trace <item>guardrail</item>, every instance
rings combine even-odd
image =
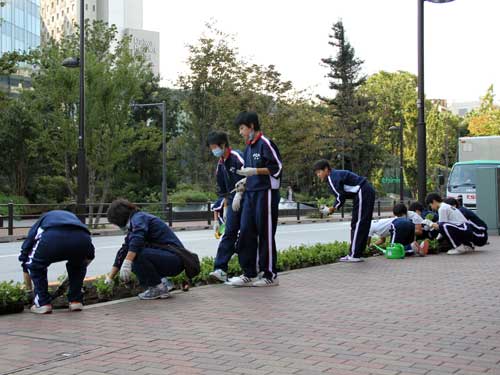
[[[73,212],[76,212],[77,204],[19,204],[9,203],[7,204],[0,204],[0,230],[7,230],[7,235],[13,235],[15,229],[25,229],[30,228],[43,213],[55,209],[68,209]],[[211,209],[211,202],[201,202],[199,203],[190,203],[182,204],[168,203],[165,211],[161,211],[161,203],[135,203],[142,209],[165,220],[172,227],[174,222],[181,222],[206,221],[208,225],[211,225],[213,218],[213,213]],[[299,221],[302,217],[317,218],[321,218],[316,202],[283,202],[291,208],[279,209],[279,218],[292,217]],[[105,214],[107,207],[110,203],[105,203],[103,209],[103,213],[99,214],[95,212],[100,204],[85,204],[84,214],[86,223],[90,224],[92,219],[93,228],[104,227],[109,224]],[[392,211],[392,208],[398,201],[387,199],[380,199],[375,202],[374,211],[374,217],[381,217],[382,212]],[[344,218],[346,214],[350,214],[352,210],[352,206],[351,202],[346,202],[340,213],[341,218]]]

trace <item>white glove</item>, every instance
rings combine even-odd
[[[330,215],[330,208],[326,206],[324,206],[324,207],[320,209],[320,211],[323,215],[327,216]]]
[[[234,212],[238,212],[240,210],[242,197],[243,197],[243,193],[238,191],[235,195],[233,199],[232,205],[232,209]]]
[[[129,282],[131,278],[132,268],[132,261],[126,259],[123,263],[123,264],[120,271],[120,278],[124,283]]]
[[[109,275],[106,275],[104,282],[107,285],[111,285],[113,284],[113,280],[111,279]]]
[[[243,167],[235,172],[238,174],[244,176],[253,176],[258,174],[257,172],[257,168],[245,167]]]
[[[216,232],[218,232],[220,225],[218,221],[218,220],[214,222],[213,226],[213,230]]]
[[[233,189],[237,192],[239,192],[243,193],[245,191],[246,187],[246,178],[244,178],[240,180],[235,184],[235,189]]]
[[[424,219],[422,223],[423,225],[424,230],[429,231],[430,231],[434,230],[433,225],[434,224],[431,220],[427,219]]]

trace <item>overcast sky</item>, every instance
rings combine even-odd
[[[255,0],[251,1],[231,0],[184,0],[180,1],[144,0],[144,28],[160,32],[160,71],[164,84],[171,86],[181,72],[186,72],[187,44],[194,43],[204,30],[204,24],[211,19],[216,20],[219,30],[236,35],[236,44],[242,56],[262,65],[274,64],[284,77],[292,81],[297,89],[307,89],[311,92],[331,95],[325,75],[327,71],[320,63],[320,59],[332,54],[333,50],[327,43],[332,24],[342,18],[348,37],[358,57],[364,60],[364,74],[372,74],[382,70],[391,71],[404,70],[417,74],[417,0]],[[500,50],[498,41],[500,37],[500,0],[456,0],[450,3],[440,4],[425,2],[425,89],[427,98],[443,98],[452,102],[461,101],[477,101],[485,92],[490,84],[494,85],[496,93],[500,92]]]

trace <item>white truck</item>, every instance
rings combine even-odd
[[[458,147],[458,162],[454,164],[449,176],[447,186],[447,197],[461,198],[465,207],[472,209],[476,209],[476,172],[478,168],[493,167],[500,167],[500,136],[483,136],[479,137],[463,137],[459,138]]]

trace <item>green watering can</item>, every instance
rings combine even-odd
[[[399,243],[392,243],[388,245],[386,249],[384,249],[376,245],[373,246],[383,253],[387,259],[401,259],[405,258],[405,250],[403,245]]]

